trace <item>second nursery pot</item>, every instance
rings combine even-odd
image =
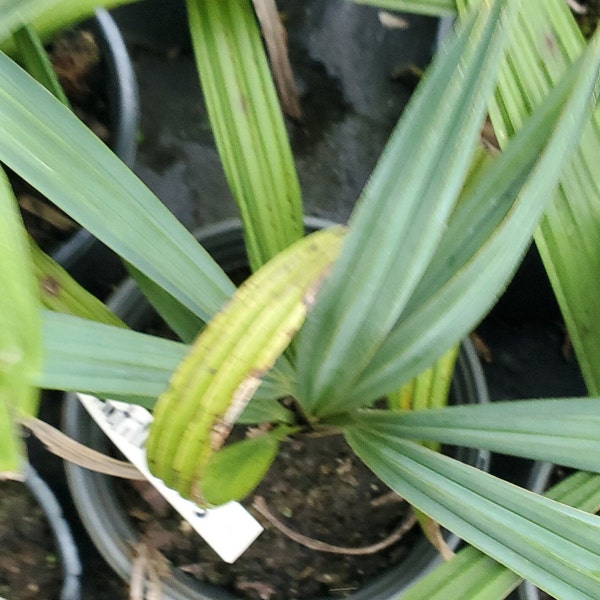
[[[78,548],[57,498],[46,482],[29,463],[25,468],[23,482],[4,480],[0,477],[0,570],[0,598],[5,594],[13,600],[51,597],[57,600],[79,600],[81,596],[80,585],[81,566]]]
[[[66,467],[70,490],[82,521],[98,549],[115,571],[125,580],[130,580],[134,548],[139,536],[117,492],[114,479],[67,463]],[[439,562],[436,550],[419,533],[415,546],[384,574],[376,577],[358,591],[349,590],[346,596],[354,600],[390,600]],[[230,221],[201,230],[197,237],[202,244],[234,279],[246,269],[247,261],[241,226],[237,221]],[[469,342],[461,347],[452,384],[452,402],[479,403],[487,401],[487,391],[478,359]],[[163,580],[163,597],[172,600],[224,600],[239,597],[221,587],[202,582],[187,575],[180,569],[172,568],[172,577]],[[65,406],[64,429],[68,435],[87,445],[104,452],[110,451],[110,443],[74,395],[69,395]],[[132,280],[127,280],[114,294],[110,303],[114,311],[133,327],[140,329],[153,317],[153,312]],[[489,464],[489,452],[459,448],[453,455],[465,462],[487,471]],[[313,231],[329,224],[318,219],[307,219],[306,224],[307,231]],[[447,544],[455,549],[459,541],[454,535],[446,534]],[[365,503],[362,517],[368,517],[369,505]]]
[[[78,600],[80,596],[80,583],[81,565],[78,549],[68,524],[63,515],[62,509],[48,484],[38,474],[30,464],[26,472],[25,483],[31,493],[43,509],[53,534],[56,543],[63,574],[63,585],[61,591],[60,600]]]

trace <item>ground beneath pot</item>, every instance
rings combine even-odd
[[[160,551],[170,563],[180,568],[189,575],[227,589],[237,596],[254,600],[290,600],[324,596],[344,597],[360,588],[377,574],[399,563],[420,536],[418,528],[413,528],[398,542],[380,552],[363,556],[352,556],[314,551],[290,539],[251,508],[252,499],[244,503],[265,526],[265,531],[243,556],[233,565],[226,564],[148,489],[136,490],[125,483],[119,487],[122,500],[132,518],[143,532],[147,546]],[[385,539],[402,524],[408,513],[407,505],[395,496],[356,458],[341,436],[331,436],[324,438],[302,438],[283,443],[280,455],[259,487],[251,497],[263,497],[271,512],[288,526],[299,533],[334,545],[355,548],[369,545]]]
[[[50,528],[41,509],[22,482],[0,481],[0,597],[12,600],[55,600],[59,598],[62,582],[61,567]]]

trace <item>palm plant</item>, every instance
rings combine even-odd
[[[76,390],[153,407],[155,418],[146,448],[153,473],[201,504],[244,496],[273,461],[281,436],[305,428],[341,431],[354,451],[380,478],[414,506],[480,550],[469,549],[410,595],[423,598],[447,582],[443,598],[462,596],[466,576],[474,592],[502,598],[523,576],[559,598],[594,598],[598,591],[599,518],[527,492],[418,444],[424,441],[473,446],[596,472],[600,410],[597,399],[532,400],[483,406],[451,407],[412,412],[371,408],[376,400],[391,393],[436,361],[482,319],[510,278],[544,212],[571,155],[598,150],[589,136],[598,129],[587,122],[596,100],[600,62],[600,36],[548,85],[531,114],[499,139],[507,145],[498,157],[473,163],[487,102],[496,102],[496,119],[506,119],[510,108],[501,92],[510,88],[515,46],[529,10],[517,0],[483,1],[461,21],[457,33],[435,59],[394,132],[347,225],[301,239],[301,203],[289,148],[250,1],[188,0],[190,23],[203,85],[219,150],[244,223],[249,260],[255,272],[238,290],[202,248],[138,179],[41,87],[4,55],[0,56],[0,159],[123,257],[152,303],[185,342],[171,342],[123,329],[104,307],[94,303],[60,272],[53,272],[59,286],[41,297],[34,278],[33,260],[41,282],[48,272],[37,252],[29,252],[8,186],[1,185],[0,273],[5,286],[0,322],[0,425],[3,435],[0,470],[15,469],[22,462],[17,422],[28,423],[36,408],[36,387]],[[243,411],[244,422],[270,422],[274,426],[260,437],[220,449],[230,428]],[[486,590],[468,567],[476,565],[495,575]],[[293,396],[296,410],[282,413],[278,398]],[[41,301],[50,302],[63,313],[40,310]],[[577,202],[563,185],[565,198]]]

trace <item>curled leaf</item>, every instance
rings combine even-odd
[[[194,494],[195,484],[201,476],[212,454],[221,447],[233,424],[250,400],[264,376],[287,346],[304,321],[307,311],[314,302],[317,288],[339,252],[345,229],[338,227],[314,233],[297,242],[277,256],[253,275],[240,287],[231,300],[198,337],[189,353],[172,377],[169,388],[159,399],[154,413],[155,419],[147,444],[148,462],[153,473],[182,494],[203,502],[198,492]]]

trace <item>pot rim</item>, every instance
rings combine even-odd
[[[63,578],[60,600],[79,600],[81,591],[80,579],[82,571],[78,548],[58,500],[48,485],[31,464],[26,465],[24,483],[43,511],[51,529],[61,563]]]

